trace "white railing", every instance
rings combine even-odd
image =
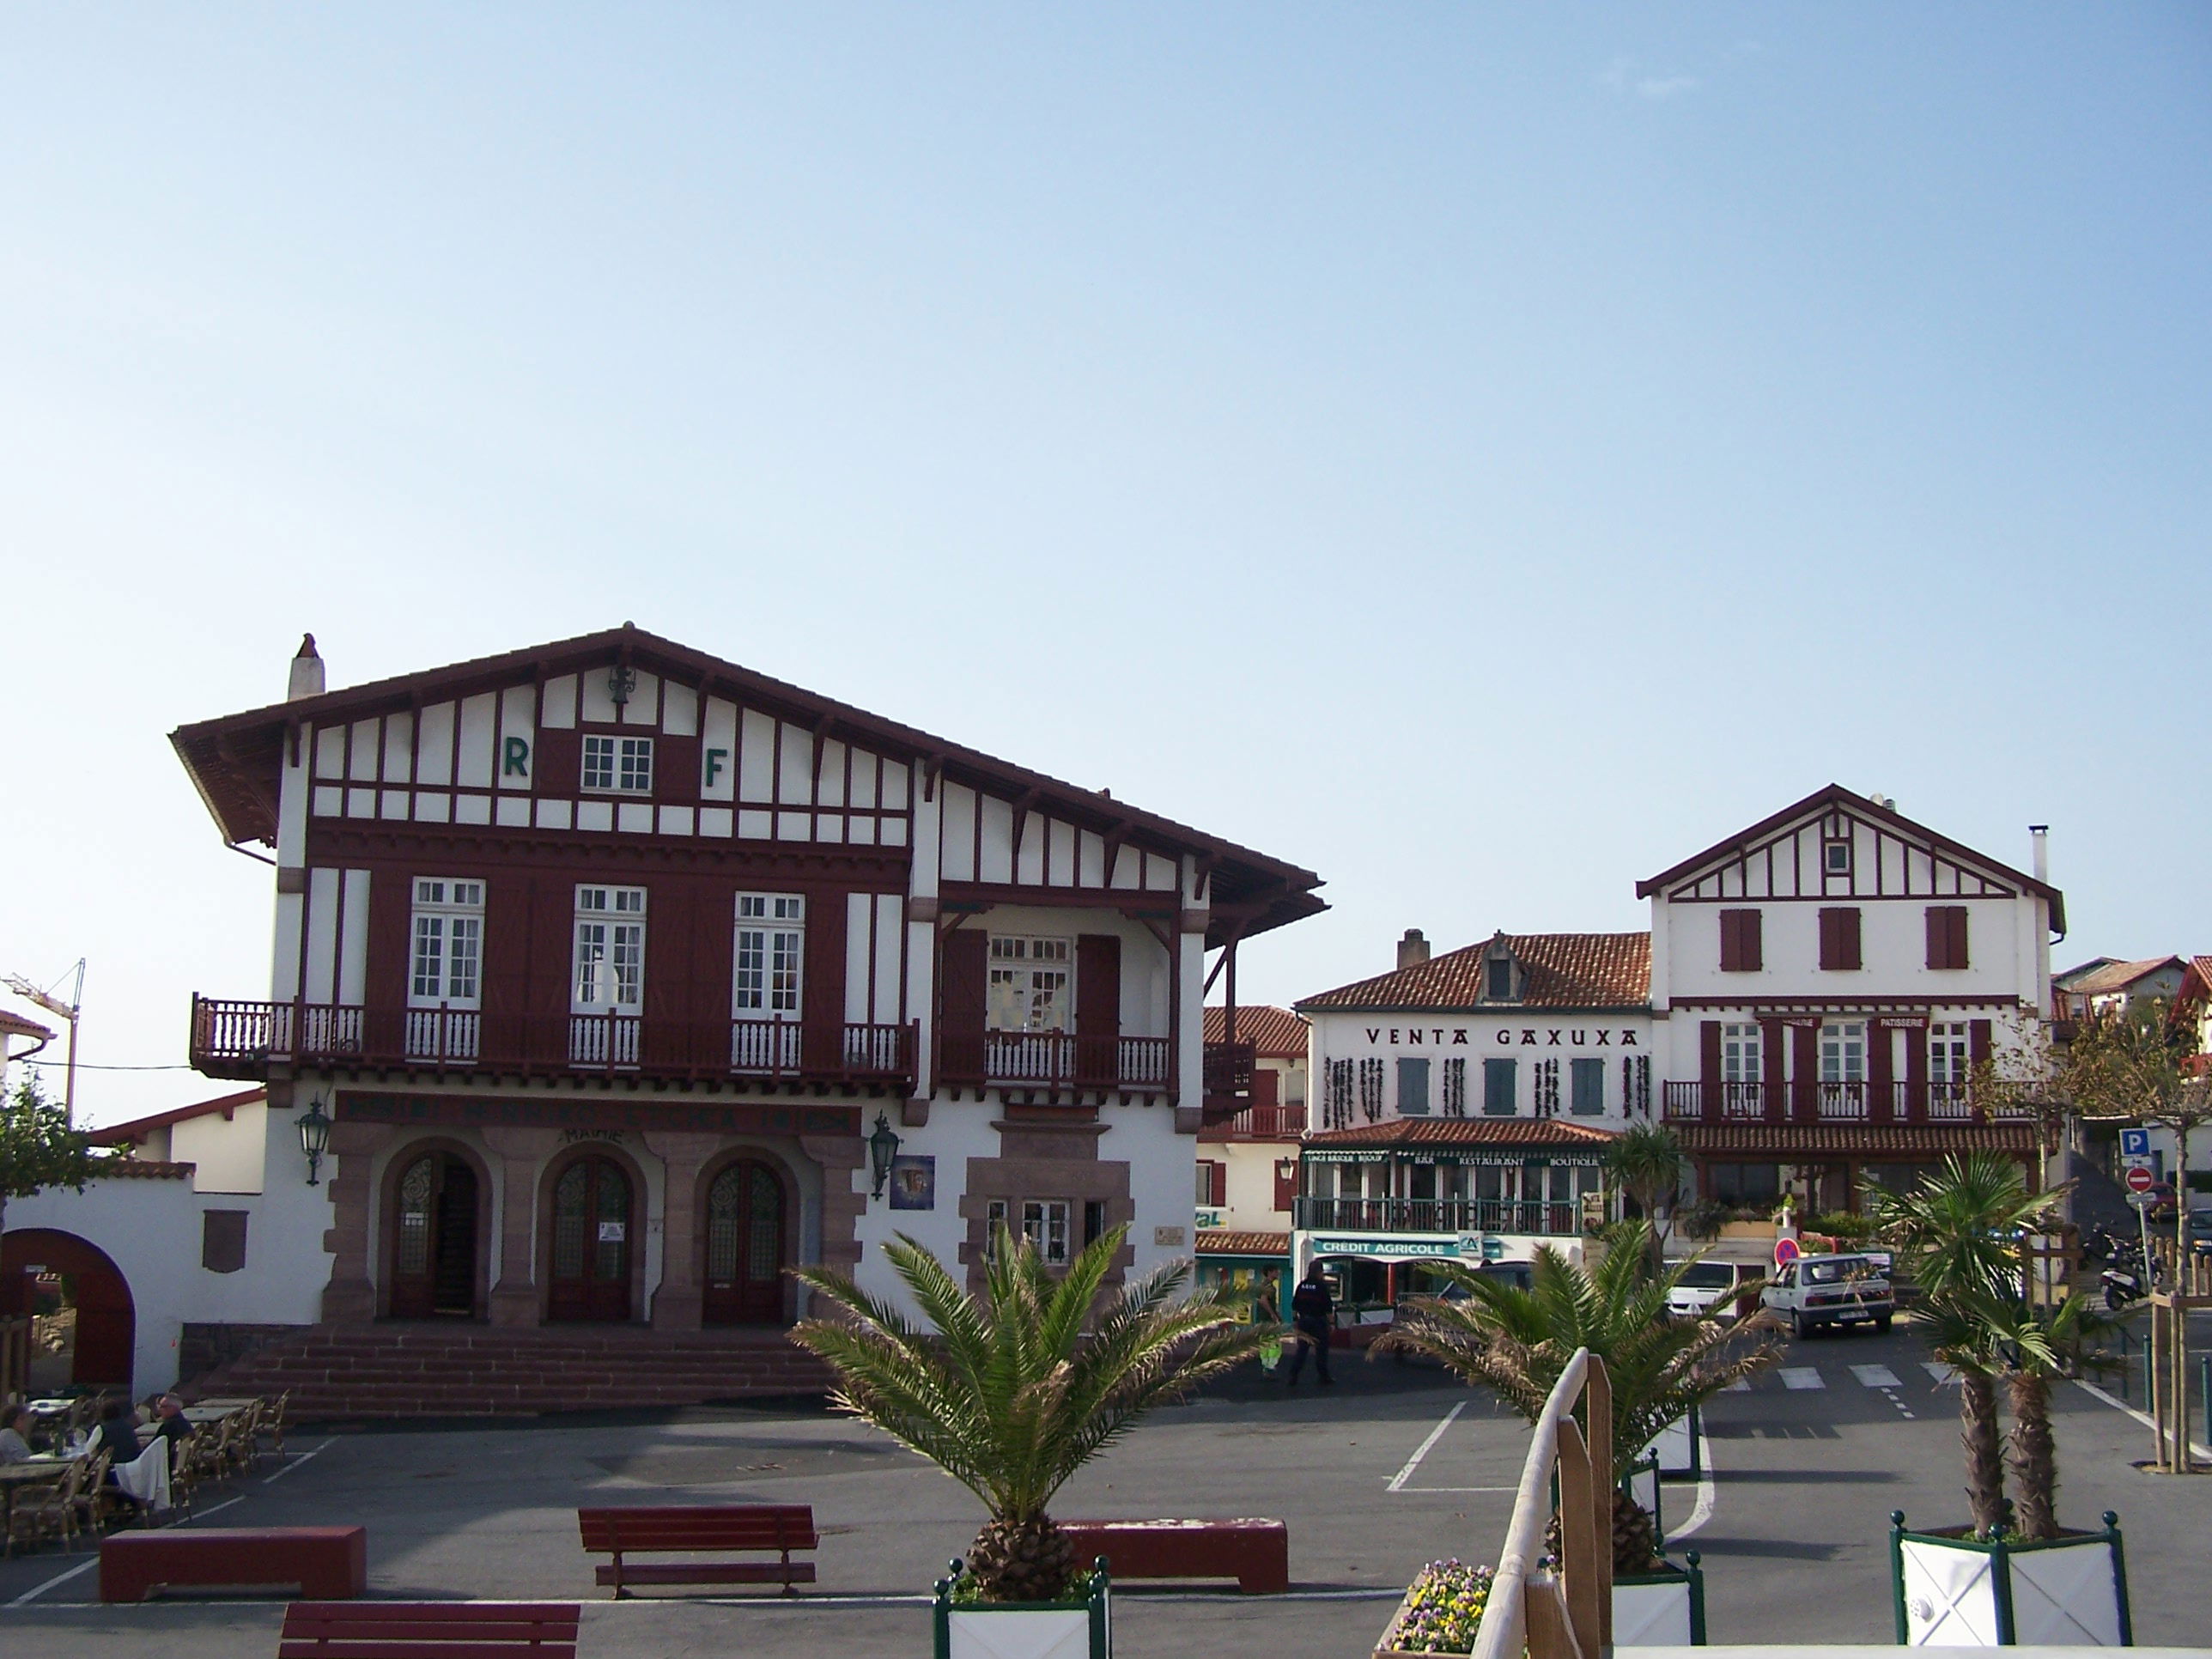
[[[1603,1361],[1578,1348],[1553,1389],[1534,1431],[1519,1485],[1504,1544],[1475,1642],[1472,1659],[1598,1659],[1613,1647],[1613,1466],[1611,1389]],[[1561,1558],[1553,1566],[1541,1566],[1555,1470],[1558,1479]],[[1588,1436],[1573,1415],[1578,1399],[1584,1404]]]

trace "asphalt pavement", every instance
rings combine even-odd
[[[199,1526],[361,1522],[369,1528],[371,1595],[395,1598],[558,1598],[586,1601],[586,1655],[817,1654],[906,1659],[927,1652],[927,1588],[981,1523],[980,1504],[923,1462],[860,1425],[815,1409],[782,1407],[398,1431],[349,1425],[295,1434],[292,1462],[268,1467],[204,1501]],[[1255,1371],[1153,1419],[1077,1478],[1054,1508],[1063,1516],[1273,1516],[1289,1523],[1293,1595],[1243,1599],[1231,1589],[1117,1592],[1116,1646],[1123,1659],[1206,1653],[1228,1659],[1349,1659],[1368,1653],[1412,1573],[1435,1557],[1495,1559],[1528,1439],[1524,1425],[1431,1369],[1340,1358],[1336,1387],[1290,1389]],[[1704,1554],[1715,1642],[1886,1643],[1892,1639],[1886,1535],[1890,1510],[1929,1526],[1963,1520],[1954,1390],[1930,1374],[1908,1328],[1886,1335],[1838,1335],[1792,1344],[1783,1371],[1717,1401],[1707,1414],[1708,1481],[1668,1483],[1669,1531]],[[2139,1642],[2212,1646],[2212,1619],[2199,1583],[2212,1530],[2212,1479],[2161,1478],[2131,1467],[2148,1452],[2148,1431],[2113,1407],[2069,1386],[2057,1394],[2063,1521],[2087,1527],[2114,1508],[2125,1531]],[[817,1584],[799,1594],[697,1598],[674,1590],[611,1604],[578,1547],[574,1511],[580,1503],[810,1502],[823,1535]],[[0,1650],[62,1659],[185,1659],[272,1652],[282,1601],[167,1598],[141,1607],[101,1607],[89,1557],[46,1553],[0,1564]]]

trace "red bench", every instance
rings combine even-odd
[[[578,1515],[582,1547],[586,1552],[611,1553],[612,1564],[597,1568],[596,1583],[611,1586],[619,1600],[630,1584],[781,1583],[787,1594],[795,1583],[816,1582],[814,1563],[792,1560],[792,1551],[817,1549],[819,1542],[810,1506],[801,1504],[579,1509]],[[778,1562],[697,1561],[635,1565],[624,1559],[637,1553],[725,1553],[732,1551],[775,1553]]]
[[[526,1603],[331,1603],[302,1601],[289,1606],[280,1639],[279,1659],[574,1659],[580,1610],[577,1604]]]
[[[1289,1589],[1287,1531],[1282,1521],[1243,1517],[1225,1520],[1064,1521],[1057,1524],[1073,1543],[1079,1561],[1105,1556],[1112,1579],[1234,1577],[1243,1594],[1281,1594]]]
[[[118,1533],[102,1540],[100,1558],[100,1591],[102,1602],[139,1601],[158,1586],[297,1586],[302,1595],[331,1599],[361,1596],[366,1590],[366,1529],[358,1526],[251,1528],[179,1528]]]

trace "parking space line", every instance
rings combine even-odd
[[[276,1471],[263,1479],[260,1484],[266,1485],[283,1477],[297,1466],[311,1460],[336,1442],[336,1436],[324,1441],[309,1450],[288,1460]]]
[[[1698,1433],[1700,1472],[1692,1512],[1680,1525],[1666,1534],[1665,1542],[1673,1544],[1694,1534],[1710,1521],[1715,1504],[1715,1485],[1712,1455],[1708,1437],[1705,1435],[1701,1418]]]
[[[97,1566],[100,1557],[95,1554],[33,1587],[5,1604],[11,1607],[26,1606],[44,1595],[47,1590],[76,1577]],[[193,1518],[218,1512],[244,1500],[242,1494],[193,1512]]]
[[[1786,1367],[1779,1369],[1778,1373],[1786,1389],[1792,1391],[1824,1389],[1826,1386],[1817,1367]]]
[[[1389,1480],[1385,1488],[1388,1492],[1401,1492],[1423,1460],[1465,1409],[1467,1402],[1463,1400],[1455,1405],[1446,1415],[1431,1431],[1411,1456]]]

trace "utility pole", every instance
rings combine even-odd
[[[76,1064],[78,1024],[86,964],[82,957],[73,969],[74,981],[70,1001],[66,1003],[21,975],[9,975],[0,981],[22,998],[66,1020],[69,1033],[65,1062],[64,1110],[67,1125],[74,1128],[74,1088]]]

